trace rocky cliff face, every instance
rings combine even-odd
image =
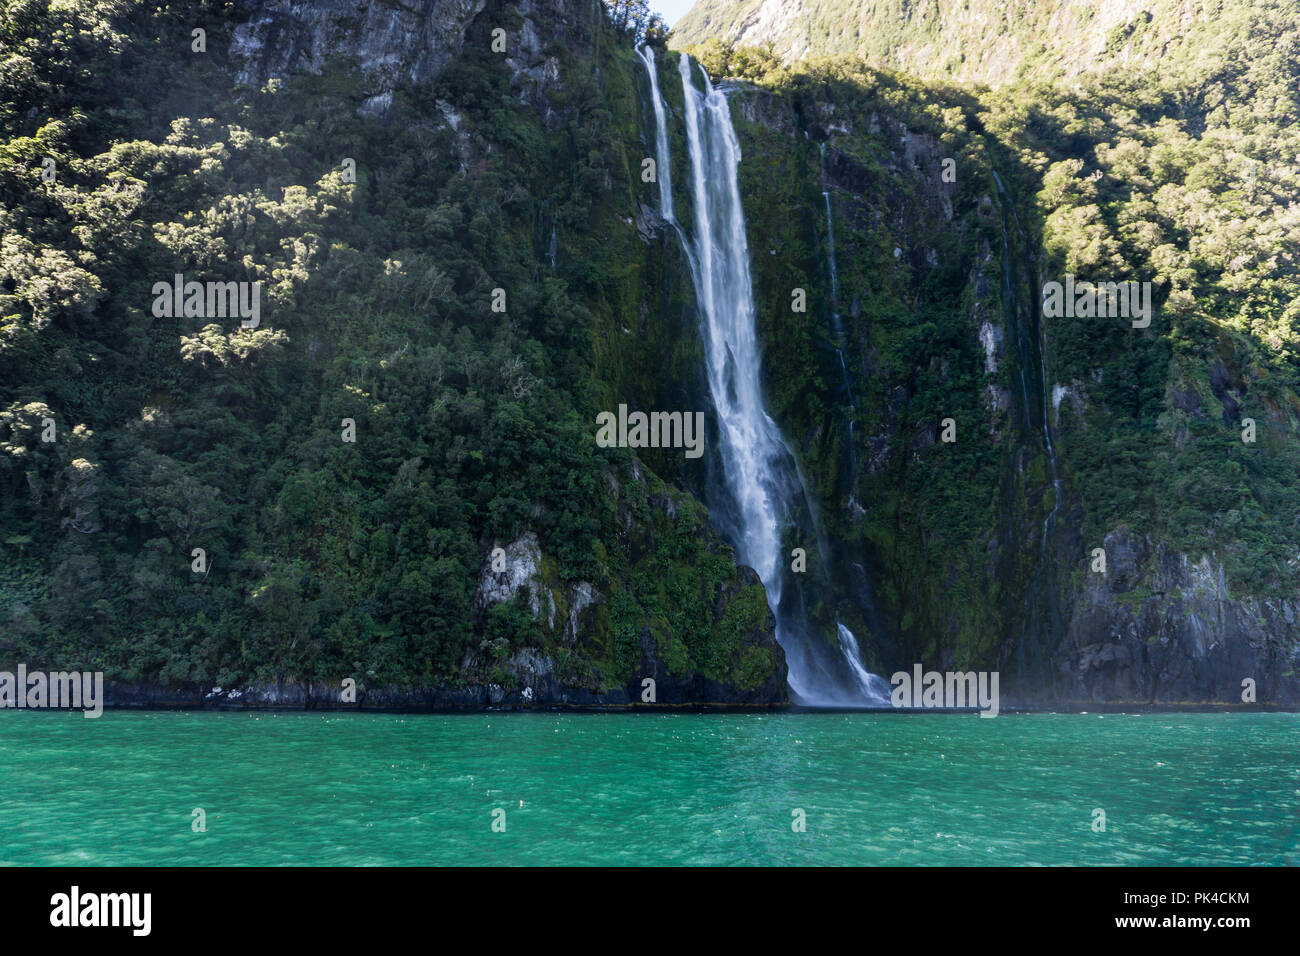
[[[231,31],[231,62],[204,60],[176,111],[119,131],[111,96],[86,97],[114,146],[66,148],[61,168],[90,164],[109,197],[125,160],[145,205],[99,203],[66,183],[52,193],[77,234],[14,245],[6,265],[21,281],[5,308],[35,308],[11,396],[5,560],[0,570],[1,655],[85,655],[118,666],[110,700],[122,705],[344,706],[340,684],[313,677],[355,672],[360,707],[782,705],[785,667],[761,585],[724,544],[700,501],[714,473],[664,449],[595,457],[585,429],[595,409],[707,408],[696,310],[680,243],[656,213],[657,189],[637,174],[655,149],[643,67],[594,5],[578,0],[425,0],[413,3],[259,0]],[[870,72],[857,59],[768,89],[732,87],[769,406],[804,468],[818,525],[789,530],[828,585],[808,588],[806,613],[829,635],[838,619],[859,636],[870,669],[1001,669],[1007,704],[1238,702],[1249,679],[1260,703],[1296,704],[1300,600],[1242,571],[1274,571],[1282,535],[1256,519],[1271,499],[1254,489],[1286,469],[1300,410],[1265,351],[1223,333],[1207,360],[1161,351],[1160,327],[1089,352],[1077,324],[1044,325],[1036,309],[1048,249],[1033,211],[1045,141],[1017,151],[990,131],[1012,108]],[[276,309],[258,335],[99,319],[139,313],[144,292],[122,291],[121,276],[170,275],[231,255],[275,286]],[[1131,521],[1097,519],[1110,485],[1159,486],[1150,517],[1199,492],[1184,463],[1197,448],[1210,478],[1246,414],[1258,420],[1262,441],[1188,514],[1203,520],[1206,499],[1231,509],[1190,544]],[[1190,138],[1172,153],[1130,144],[1109,154],[1162,184],[1158,206],[1191,208],[1214,170],[1185,173]],[[684,182],[680,80],[663,52],[660,77],[672,119],[674,180]],[[1101,148],[1057,189],[1104,203]],[[322,128],[344,128],[360,178],[344,179]],[[10,224],[46,221],[50,196],[10,181],[26,212]],[[238,462],[246,497],[222,488],[211,463]],[[496,282],[511,285],[508,317],[483,311]],[[1236,251],[1224,265],[1235,295],[1252,285]],[[1160,235],[1157,211],[1133,207],[1134,233]],[[72,442],[46,448],[37,427],[48,416]],[[204,545],[216,568],[195,578],[187,554]],[[356,422],[364,444],[339,445],[342,418]],[[1176,278],[1189,271],[1172,242],[1163,251]],[[88,250],[74,270],[54,245]],[[129,357],[158,353],[144,376]],[[807,312],[791,309],[793,289],[807,292]],[[283,95],[249,90],[280,78]],[[1267,196],[1288,197],[1280,170]],[[1105,249],[1121,244],[1090,219]],[[1071,124],[1076,139],[1104,121]],[[156,36],[142,6],[140,36]]]
[[[4,50],[72,34],[85,39],[22,62],[14,96],[0,110],[5,142],[33,143],[51,115],[82,111],[87,137],[56,121],[48,145],[58,171],[84,166],[85,177],[58,180],[59,233],[14,240],[9,228],[36,233],[43,181],[4,176],[3,305],[30,333],[1,347],[0,662],[104,672],[111,705],[247,707],[773,707],[786,703],[785,664],[760,582],[737,562],[684,482],[682,450],[608,448],[595,442],[597,412],[620,407],[682,409],[681,375],[660,373],[665,353],[698,370],[687,275],[661,228],[637,213],[641,141],[632,40],[594,0],[462,0],[187,3],[42,5],[3,36]],[[150,307],[151,277],[211,277],[207,302],[166,315]],[[251,331],[211,298],[216,278],[249,286],[263,309]],[[87,196],[126,175],[132,181],[100,226],[87,231]],[[36,102],[34,90],[59,87],[63,100]],[[137,315],[128,330],[107,317]]]
[[[1206,555],[1194,560],[1148,538],[1117,531],[1105,537],[1106,571],[1085,573],[1078,588],[1067,596],[1071,607],[1067,638],[1057,658],[1059,697],[1081,703],[1134,702],[1169,703],[1217,701],[1239,704],[1248,688],[1254,700],[1292,707],[1300,703],[1300,687],[1295,676],[1300,666],[1300,645],[1296,640],[1300,610],[1294,596],[1282,595],[1265,599],[1231,596],[1222,565]]]
[[[237,75],[241,82],[259,85],[274,77],[283,79],[301,72],[320,72],[331,57],[352,61],[386,93],[400,82],[419,83],[435,75],[460,50],[468,24],[483,10],[487,0],[424,0],[414,3],[391,3],[380,0],[322,0],[306,3],[289,0],[264,0],[253,5],[253,17],[235,29],[229,54],[242,62]]]
[[[472,25],[488,5],[488,0],[421,0],[417,3],[391,3],[380,0],[324,0],[307,4],[292,0],[261,0],[253,4],[253,16],[234,30],[229,53],[237,63],[238,82],[259,87],[274,78],[282,80],[300,73],[322,73],[331,59],[342,67],[357,66],[372,92],[361,109],[381,114],[388,109],[396,86],[424,83],[438,74],[461,51]],[[548,43],[563,43],[575,11],[563,0],[522,0],[513,6],[518,22],[502,37],[480,30],[473,40],[484,44],[501,43],[504,60],[516,78],[541,88],[559,83],[558,60],[543,53]]]
[[[667,585],[679,584],[681,597],[699,606],[708,650],[689,634],[668,625],[643,606],[626,620],[612,620],[611,595],[587,581],[559,581],[531,532],[503,547],[497,571],[490,562],[482,573],[474,604],[480,616],[513,603],[525,608],[541,633],[537,646],[518,650],[498,665],[487,665],[483,655],[471,651],[461,665],[468,682],[485,685],[489,703],[517,706],[544,705],[597,706],[695,705],[766,706],[787,702],[784,655],[774,636],[775,623],[754,570],[741,566],[712,580],[699,563],[664,567],[656,554],[697,507],[685,496],[648,477],[636,463],[625,481],[609,476],[611,491],[620,500],[617,542],[632,557],[634,569],[668,576]],[[696,531],[706,537],[704,556],[726,559],[731,552],[709,527],[696,524]],[[597,675],[620,670],[625,679],[616,686]],[[596,667],[578,666],[579,661],[596,661]],[[616,662],[603,667],[612,652]]]
[[[491,541],[472,601],[475,630],[482,638],[464,655],[455,686],[413,689],[361,685],[362,706],[510,707],[779,706],[787,701],[784,658],[759,583],[751,569],[735,566],[731,551],[708,525],[704,509],[632,459],[627,473],[605,476],[618,514],[602,581],[564,580],[536,533],[527,532],[514,541]],[[519,100],[535,108],[541,131],[561,129],[575,118],[573,109],[554,105],[566,93],[558,53],[565,44],[594,57],[580,18],[599,15],[596,8],[560,0],[524,0],[510,5],[479,0],[431,0],[411,5],[342,0],[310,5],[267,0],[235,32],[231,47],[241,83],[260,85],[271,79],[357,67],[370,93],[361,112],[383,116],[398,86],[423,84],[452,62],[466,45],[502,43],[501,56]],[[205,702],[221,706],[330,705],[339,703],[337,687],[293,685],[207,692]],[[451,132],[460,169],[490,162],[494,145],[487,130],[468,136],[454,103],[438,101],[439,114],[421,119]],[[670,243],[640,205],[643,230],[636,255],[648,259]],[[618,355],[635,350],[621,314],[612,328]],[[610,403],[627,400],[632,381],[611,384]],[[500,37],[481,14],[507,25]],[[553,224],[549,252],[553,269],[557,245]],[[644,333],[649,305],[643,301],[640,325]]]
[[[1088,513],[1109,490],[1074,469],[1090,435],[1113,426],[1088,389],[1103,377],[1098,368],[1076,381],[1052,381],[1059,325],[1046,332],[1034,306],[1044,253],[1026,215],[997,190],[994,144],[977,133],[978,159],[952,131],[937,137],[922,118],[840,99],[833,87],[788,100],[742,86],[733,97],[755,198],[751,222],[762,299],[778,302],[788,286],[810,284],[826,305],[809,323],[813,349],[842,349],[851,376],[847,387],[823,387],[824,412],[802,406],[814,383],[808,371],[768,346],[778,391],[793,396],[779,409],[822,493],[822,514],[840,564],[861,573],[842,575],[832,599],[846,616],[867,585],[879,595],[880,626],[872,632],[873,666],[886,674],[919,661],[939,669],[999,669],[1008,707],[1242,703],[1294,706],[1300,698],[1300,605],[1293,592],[1247,593],[1212,552],[1192,553],[1119,525],[1095,541],[1088,538]],[[1174,387],[1196,369],[1171,367],[1172,414],[1201,421],[1220,417],[1233,428],[1241,417],[1238,400],[1251,386],[1216,359],[1206,369],[1205,393]],[[829,228],[816,212],[788,225],[800,203],[819,212],[817,190],[825,192],[833,215],[840,295],[830,302]],[[777,309],[766,310],[764,337],[788,342],[792,332]],[[958,422],[956,443],[941,442],[936,423],[951,414]],[[907,341],[934,322],[926,350],[912,353]],[[1105,549],[1106,570],[1093,571],[1095,547]],[[984,464],[959,460],[967,441]],[[838,370],[824,361],[817,373],[838,383]],[[1171,417],[1165,426],[1176,443],[1186,435]],[[830,313],[837,309],[847,333],[839,337]],[[945,159],[954,164],[951,183],[942,176]],[[924,366],[899,361],[918,353]],[[1272,425],[1292,435],[1290,421]],[[948,316],[942,332],[935,312]]]

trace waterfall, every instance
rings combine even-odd
[[[828,269],[831,283],[831,313],[835,336],[834,346],[840,368],[843,396],[848,406],[847,425],[847,446],[850,482],[850,505],[856,505],[852,487],[856,480],[857,469],[854,427],[856,412],[856,404],[843,350],[845,345],[841,316],[838,310],[839,287],[833,216],[829,190],[822,190],[826,216]],[[822,182],[826,186],[825,157],[825,142],[820,142],[819,147]]]
[[[838,309],[838,273],[835,255],[835,245],[833,219],[829,191],[823,191],[822,194],[825,204],[828,233],[828,260],[831,283],[831,302],[837,332],[840,331],[840,325]]]
[[[869,699],[877,699],[890,700],[891,685],[881,677],[869,673],[860,663],[861,654],[855,637],[850,630],[841,623],[837,623],[838,637],[845,657],[859,685],[866,693]]]
[[[656,148],[662,216],[676,227],[685,249],[701,319],[707,382],[716,413],[720,443],[719,453],[734,525],[731,542],[740,562],[753,568],[761,580],[777,622],[776,636],[787,656],[789,688],[798,703],[843,706],[887,703],[889,687],[863,669],[855,637],[842,624],[836,637],[843,659],[831,667],[827,662],[829,642],[810,632],[801,597],[791,588],[782,535],[810,501],[795,459],[765,407],[762,393],[760,357],[744,213],[738,185],[739,148],[726,97],[701,70],[702,91],[695,86],[691,58],[681,55],[678,61],[683,90],[693,231],[674,221],[665,117],[652,50],[643,47],[639,53],[650,75],[656,125]]]
[[[839,293],[838,272],[836,257],[833,217],[829,191],[823,191],[822,196],[824,201],[828,234],[828,266],[831,282],[831,305],[833,321],[837,336],[843,333],[838,306]]]
[[[666,123],[666,113],[659,87],[653,49],[647,46],[640,46],[637,51],[646,68],[650,82],[656,130],[655,143],[656,149],[655,166],[656,180],[659,188],[660,206],[660,216],[671,224],[676,225],[671,184],[671,170],[669,146]]]
[[[843,330],[838,305],[839,292],[837,264],[836,260],[833,218],[829,191],[822,191],[826,214],[828,269],[831,282],[831,313],[835,336],[834,346],[838,356],[845,396],[852,412],[853,400],[851,385],[843,352]],[[850,416],[850,430],[852,426],[852,416]]]

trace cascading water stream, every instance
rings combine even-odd
[[[828,261],[831,284],[831,296],[832,316],[837,337],[843,334],[838,309],[839,287],[833,221],[829,190],[823,190],[822,195],[824,200],[828,233]],[[821,142],[819,146],[819,156],[821,169],[822,185],[826,186],[825,155],[825,143]]]
[[[844,353],[844,334],[838,306],[839,300],[839,287],[833,215],[829,190],[822,190],[826,216],[828,268],[831,284],[831,314],[835,337],[834,346],[841,372],[843,396],[848,406],[847,425],[847,447],[849,462],[850,484],[856,479],[857,469],[854,429],[856,414],[856,403]],[[825,158],[825,141],[819,147],[822,181],[822,185],[826,185]],[[850,489],[850,505],[857,505]]]
[[[855,637],[840,623],[836,637],[844,659],[837,668],[848,676],[833,678],[819,662],[805,615],[792,613],[782,599],[788,569],[783,556],[782,531],[791,524],[800,501],[808,499],[796,461],[763,403],[755,309],[744,215],[738,184],[739,148],[725,95],[701,72],[702,90],[695,88],[690,57],[678,58],[684,98],[693,236],[673,216],[666,117],[651,49],[638,51],[649,73],[656,125],[656,165],[662,217],[675,226],[685,248],[701,317],[707,381],[716,412],[723,473],[736,517],[733,545],[741,562],[753,568],[764,585],[777,622],[777,638],[787,655],[789,688],[801,704],[855,706],[888,702],[889,685],[863,669]]]
[[[838,273],[835,252],[834,230],[829,191],[823,191],[822,195],[825,203],[828,232],[828,244],[829,268],[831,280],[832,312],[837,333],[841,331],[838,309]]]
[[[647,46],[637,47],[637,53],[646,68],[651,88],[653,109],[656,128],[655,144],[656,152],[656,180],[659,188],[660,214],[667,222],[676,226],[671,181],[671,172],[669,146],[666,123],[666,112],[659,86],[653,50]]]

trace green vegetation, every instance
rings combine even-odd
[[[773,54],[789,65],[818,56],[859,57],[874,67],[931,81],[1003,85],[1074,79],[1088,73],[1104,74],[1119,66],[1163,66],[1172,52],[1182,50],[1190,57],[1223,56],[1261,11],[1289,11],[1286,0],[1234,0],[1225,4],[1208,0],[1145,0],[1144,4],[1100,3],[1096,0],[891,0],[884,2],[833,0],[775,5],[765,0],[701,0],[674,25],[671,44],[680,49],[717,44]]]
[[[1045,621],[1060,608],[1031,606],[1048,592],[1069,597],[1092,547],[1120,528],[1195,560],[1207,554],[1222,562],[1234,597],[1295,593],[1299,548],[1300,323],[1297,110],[1300,106],[1294,11],[1278,3],[1246,3],[1195,25],[1195,41],[1172,46],[1157,70],[1114,64],[1061,81],[1040,64],[998,90],[933,84],[872,68],[857,57],[814,57],[782,68],[771,45],[735,48],[717,35],[685,49],[715,73],[756,84],[736,96],[750,228],[773,405],[821,499],[822,519],[844,555],[864,555],[889,624],[877,640],[904,659],[951,660],[955,666],[1004,663],[1029,614]],[[1094,281],[1152,281],[1157,312],[1151,328],[1137,331],[1122,319],[1037,317],[1040,284],[1069,272]],[[844,333],[837,335],[832,319],[822,189],[831,192]],[[980,339],[982,322],[1005,334],[999,368],[988,375]],[[836,356],[837,344],[848,357],[854,392],[854,446],[848,448],[848,409]],[[815,288],[820,306],[802,317],[787,307],[791,287]],[[1063,494],[1058,501],[1043,431],[1044,413],[1051,424]],[[939,420],[957,422],[957,444],[935,444]],[[993,172],[1006,182],[1011,204],[1003,209]],[[954,159],[955,183],[943,184],[943,159]],[[1241,441],[1246,418],[1256,422],[1256,442]],[[1041,639],[1060,640],[1060,620]]]
[[[349,63],[258,88],[236,87],[222,56],[190,53],[191,24],[204,23],[214,52],[248,13],[225,3],[150,4],[6,2],[0,20],[0,200],[0,528],[0,658],[104,669],[111,678],[179,685],[359,677],[375,685],[457,680],[467,652],[490,679],[509,652],[557,640],[516,601],[479,615],[472,599],[490,548],[535,531],[556,593],[579,581],[636,600],[650,617],[687,578],[667,566],[704,563],[708,574],[690,580],[708,606],[737,569],[689,505],[682,508],[683,534],[641,510],[644,523],[672,537],[657,565],[640,572],[622,544],[608,473],[628,468],[627,452],[598,450],[591,437],[595,410],[639,395],[596,369],[634,366],[632,337],[622,333],[649,252],[629,225],[638,132],[632,50],[624,32],[598,19],[549,48],[563,80],[544,94],[555,118],[547,123],[486,40],[494,26],[518,27],[514,9],[496,3],[475,20],[463,51],[432,83],[398,88],[387,117],[360,111],[370,91]],[[261,281],[261,327],[243,330],[237,319],[155,318],[152,285],[179,272],[192,279]],[[754,617],[744,594],[715,639],[703,620],[675,621],[680,666],[725,678],[734,649],[734,621]],[[627,627],[567,650],[566,665],[603,687],[631,677],[633,635]],[[491,311],[494,288],[508,291],[505,314]],[[205,551],[204,573],[191,570],[194,548]],[[355,422],[356,442],[343,441],[345,419]],[[58,438],[41,441],[48,420]]]
[[[546,652],[563,682],[600,691],[628,685],[649,653],[674,677],[698,676],[751,691],[778,670],[762,588],[719,540],[698,500],[708,468],[669,451],[597,449],[591,423],[603,408],[707,408],[692,287],[677,239],[655,223],[656,187],[639,176],[654,130],[634,39],[658,47],[665,102],[679,113],[683,96],[662,26],[641,1],[539,14],[545,83],[490,51],[492,29],[519,30],[519,10],[494,0],[470,24],[463,48],[432,81],[397,86],[386,110],[372,110],[373,82],[349,61],[260,86],[238,86],[225,55],[190,53],[190,28],[205,23],[210,51],[223,50],[249,11],[231,2],[0,1],[0,658],[106,670],[111,678],[188,685],[358,677],[375,686],[516,680],[508,659],[528,648]],[[1092,548],[1118,529],[1179,554],[1221,561],[1233,597],[1295,592],[1300,544],[1300,219],[1300,90],[1293,9],[1265,0],[1198,12],[1176,43],[1169,2],[1130,22],[1090,25],[1084,53],[1048,40],[1029,4],[978,39],[939,32],[928,5],[908,5],[912,47],[871,21],[854,28],[877,66],[915,65],[920,78],[874,68],[858,55],[783,61],[782,39],[735,48],[724,30],[692,50],[715,77],[731,77],[769,406],[802,464],[832,559],[832,593],[810,595],[812,617],[851,625],[874,663],[923,660],[960,667],[1007,664],[1030,626],[1049,658]],[[1158,313],[1144,331],[1114,319],[1040,319],[1040,285],[1069,271],[1083,279],[1152,281]],[[262,283],[261,325],[242,329],[237,318],[155,317],[153,285],[185,278]],[[539,616],[524,595],[486,609],[474,599],[489,553],[532,532],[540,543]],[[580,584],[599,595],[576,642],[563,634]],[[834,219],[839,295],[832,297],[824,190]],[[809,54],[840,50],[825,18],[806,44]],[[685,147],[673,121],[673,181],[685,183]],[[791,289],[808,290],[808,313],[791,312]],[[703,38],[692,17],[673,42]],[[943,419],[955,420],[957,443],[939,440]],[[1243,418],[1256,422],[1257,442],[1242,443]],[[1086,21],[1085,3],[1059,5]]]

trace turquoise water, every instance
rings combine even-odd
[[[378,715],[159,713],[109,712],[96,721],[75,714],[0,711],[0,863],[80,865],[725,864],[890,864],[915,865],[1098,864],[1300,864],[1300,714],[1001,715],[737,714],[578,714]],[[193,809],[206,811],[207,832],[192,832]],[[1092,831],[1094,807],[1106,812],[1106,832]],[[791,830],[796,808],[806,815],[806,833]],[[505,833],[491,829],[496,808],[505,810]]]

